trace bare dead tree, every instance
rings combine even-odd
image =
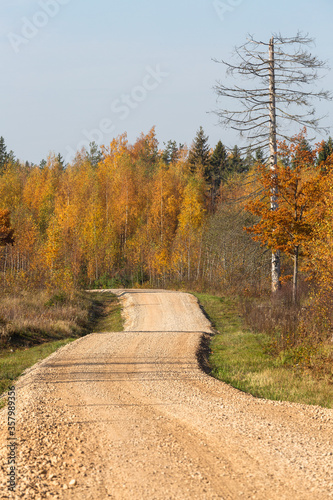
[[[291,140],[291,136],[285,132],[285,125],[292,122],[317,131],[327,132],[326,128],[320,126],[320,121],[323,117],[315,117],[315,109],[312,104],[312,99],[327,100],[332,100],[332,94],[324,90],[317,90],[314,86],[319,77],[318,70],[327,68],[326,63],[311,55],[304,47],[314,42],[309,36],[298,33],[295,37],[287,38],[275,33],[268,43],[257,41],[251,35],[246,43],[235,49],[236,63],[232,64],[225,61],[215,61],[225,64],[228,74],[235,76],[240,76],[247,80],[247,87],[241,87],[237,85],[229,87],[219,81],[214,88],[219,97],[233,99],[237,104],[235,109],[220,109],[214,112],[219,118],[219,123],[227,128],[232,128],[249,141],[251,150],[259,148],[269,151],[269,166],[274,177],[276,175],[277,155],[277,138]],[[272,291],[276,292],[280,286],[280,251],[273,251],[271,272],[272,276]],[[271,194],[271,210],[277,210],[277,193],[274,189]]]

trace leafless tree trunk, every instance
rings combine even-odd
[[[276,113],[275,90],[275,74],[274,51],[274,38],[272,37],[269,44],[269,114],[270,128],[269,139],[270,161],[270,168],[273,179],[276,177],[277,157],[276,125]],[[272,251],[271,283],[273,293],[277,292],[280,287],[281,266],[280,263],[280,250]],[[278,208],[277,187],[273,187],[271,195],[271,210],[275,211]]]
[[[250,144],[241,149],[253,151],[260,147],[269,157],[267,163],[271,171],[272,177],[276,176],[277,156],[277,138],[289,141],[294,134],[286,134],[280,126],[284,121],[297,123],[317,131],[321,130],[327,132],[325,128],[319,126],[319,118],[315,118],[315,110],[310,103],[313,98],[331,100],[333,96],[330,92],[308,88],[304,90],[301,88],[312,85],[318,78],[317,70],[326,68],[325,63],[319,60],[303,49],[303,45],[308,45],[314,41],[309,36],[298,33],[295,37],[287,38],[274,34],[268,43],[257,41],[252,37],[243,45],[235,49],[235,54],[238,60],[234,65],[225,61],[216,61],[224,64],[227,68],[227,74],[238,75],[246,79],[247,88],[242,88],[238,83],[234,86],[229,87],[219,81],[215,87],[217,95],[224,98],[230,98],[237,103],[236,109],[220,109],[215,112],[219,118],[220,124],[238,131],[241,136],[246,138]],[[271,269],[272,283],[272,291],[276,292],[280,286],[280,252],[277,250],[272,253]],[[271,194],[271,209],[275,211],[278,207],[278,193],[277,188],[273,188]],[[255,85],[251,85],[251,80],[260,80]],[[295,50],[287,51],[287,46],[291,46]],[[301,113],[297,110],[302,107]],[[267,47],[269,55],[267,59]]]
[[[294,260],[293,279],[293,286],[292,293],[293,303],[295,304],[297,301],[298,278],[298,274],[299,254],[299,246],[295,246]]]

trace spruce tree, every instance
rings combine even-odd
[[[230,174],[239,173],[243,173],[246,169],[246,167],[240,153],[240,150],[237,145],[235,145],[230,154],[228,160],[228,169]]]
[[[181,150],[183,149],[184,145],[180,144],[179,144],[178,148],[176,141],[169,140],[167,143],[162,155],[162,160],[168,165],[171,163],[175,163],[179,158]]]
[[[319,152],[317,161],[319,165],[322,162],[326,161],[329,156],[333,154],[333,141],[331,137],[329,137],[329,138],[325,143],[324,141],[323,146],[320,152]]]
[[[64,159],[60,153],[59,152],[56,158],[59,170],[61,171],[65,169],[65,163]]]
[[[222,181],[227,177],[228,160],[226,149],[220,139],[214,150],[210,159],[210,168],[206,170],[208,174],[206,180],[209,182],[214,183],[217,189],[218,189]]]
[[[243,162],[243,167],[242,171],[244,171],[248,172],[254,164],[255,163],[255,159],[252,153],[252,150],[250,146],[247,150],[246,155]]]
[[[4,139],[1,135],[0,140],[0,174],[2,173],[6,164],[8,160],[9,155],[7,154],[7,150]]]
[[[227,172],[228,164],[227,153],[225,148],[221,141],[219,141],[216,146],[210,158],[209,162],[206,166],[204,170],[204,176],[209,188],[210,205],[213,212],[215,211],[217,198],[220,186],[223,180],[227,179]]]
[[[208,142],[208,138],[205,134],[202,127],[200,126],[192,145],[189,155],[189,161],[191,172],[194,173],[197,169],[198,165],[199,166],[203,167],[204,171],[209,164],[210,160],[210,148]]]
[[[255,163],[259,163],[261,164],[265,163],[265,156],[263,151],[260,147],[256,149],[255,154]]]
[[[86,157],[92,166],[92,167],[96,168],[103,157],[102,153],[99,149],[99,147],[95,141],[89,143],[90,148],[89,152],[86,152]]]

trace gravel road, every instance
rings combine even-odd
[[[211,332],[210,324],[201,312],[194,297],[184,293],[153,290],[115,290],[123,304],[126,320],[125,331],[120,333],[93,333],[61,349],[28,371],[16,385],[16,435],[17,439],[16,462],[17,484],[16,493],[9,495],[6,485],[7,465],[7,407],[0,412],[1,437],[0,442],[1,463],[0,498],[38,499],[43,498],[74,499],[169,500],[254,499],[307,499],[316,500],[333,498],[333,411],[318,407],[256,399],[206,375],[198,366],[197,353],[203,334]]]

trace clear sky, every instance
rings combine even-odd
[[[130,143],[142,132],[147,132],[155,124],[160,147],[170,139],[190,145],[200,125],[202,125],[213,147],[220,138],[228,147],[240,142],[236,134],[217,125],[217,117],[208,112],[218,108],[213,87],[216,81],[225,77],[224,67],[211,59],[230,59],[234,47],[243,43],[248,33],[266,42],[274,31],[286,36],[294,36],[299,29],[315,38],[315,45],[310,52],[332,65],[332,32],[333,0],[281,0],[274,2],[267,0],[134,0],[2,0],[0,25],[1,91],[0,135],[4,136],[8,149],[12,149],[18,158],[38,163],[52,151],[59,152],[68,160],[73,152],[93,140],[101,144],[108,144],[114,136],[127,131]],[[319,114],[329,113],[328,126],[333,120],[333,102],[319,105]],[[319,82],[321,87],[333,90],[333,70]]]

